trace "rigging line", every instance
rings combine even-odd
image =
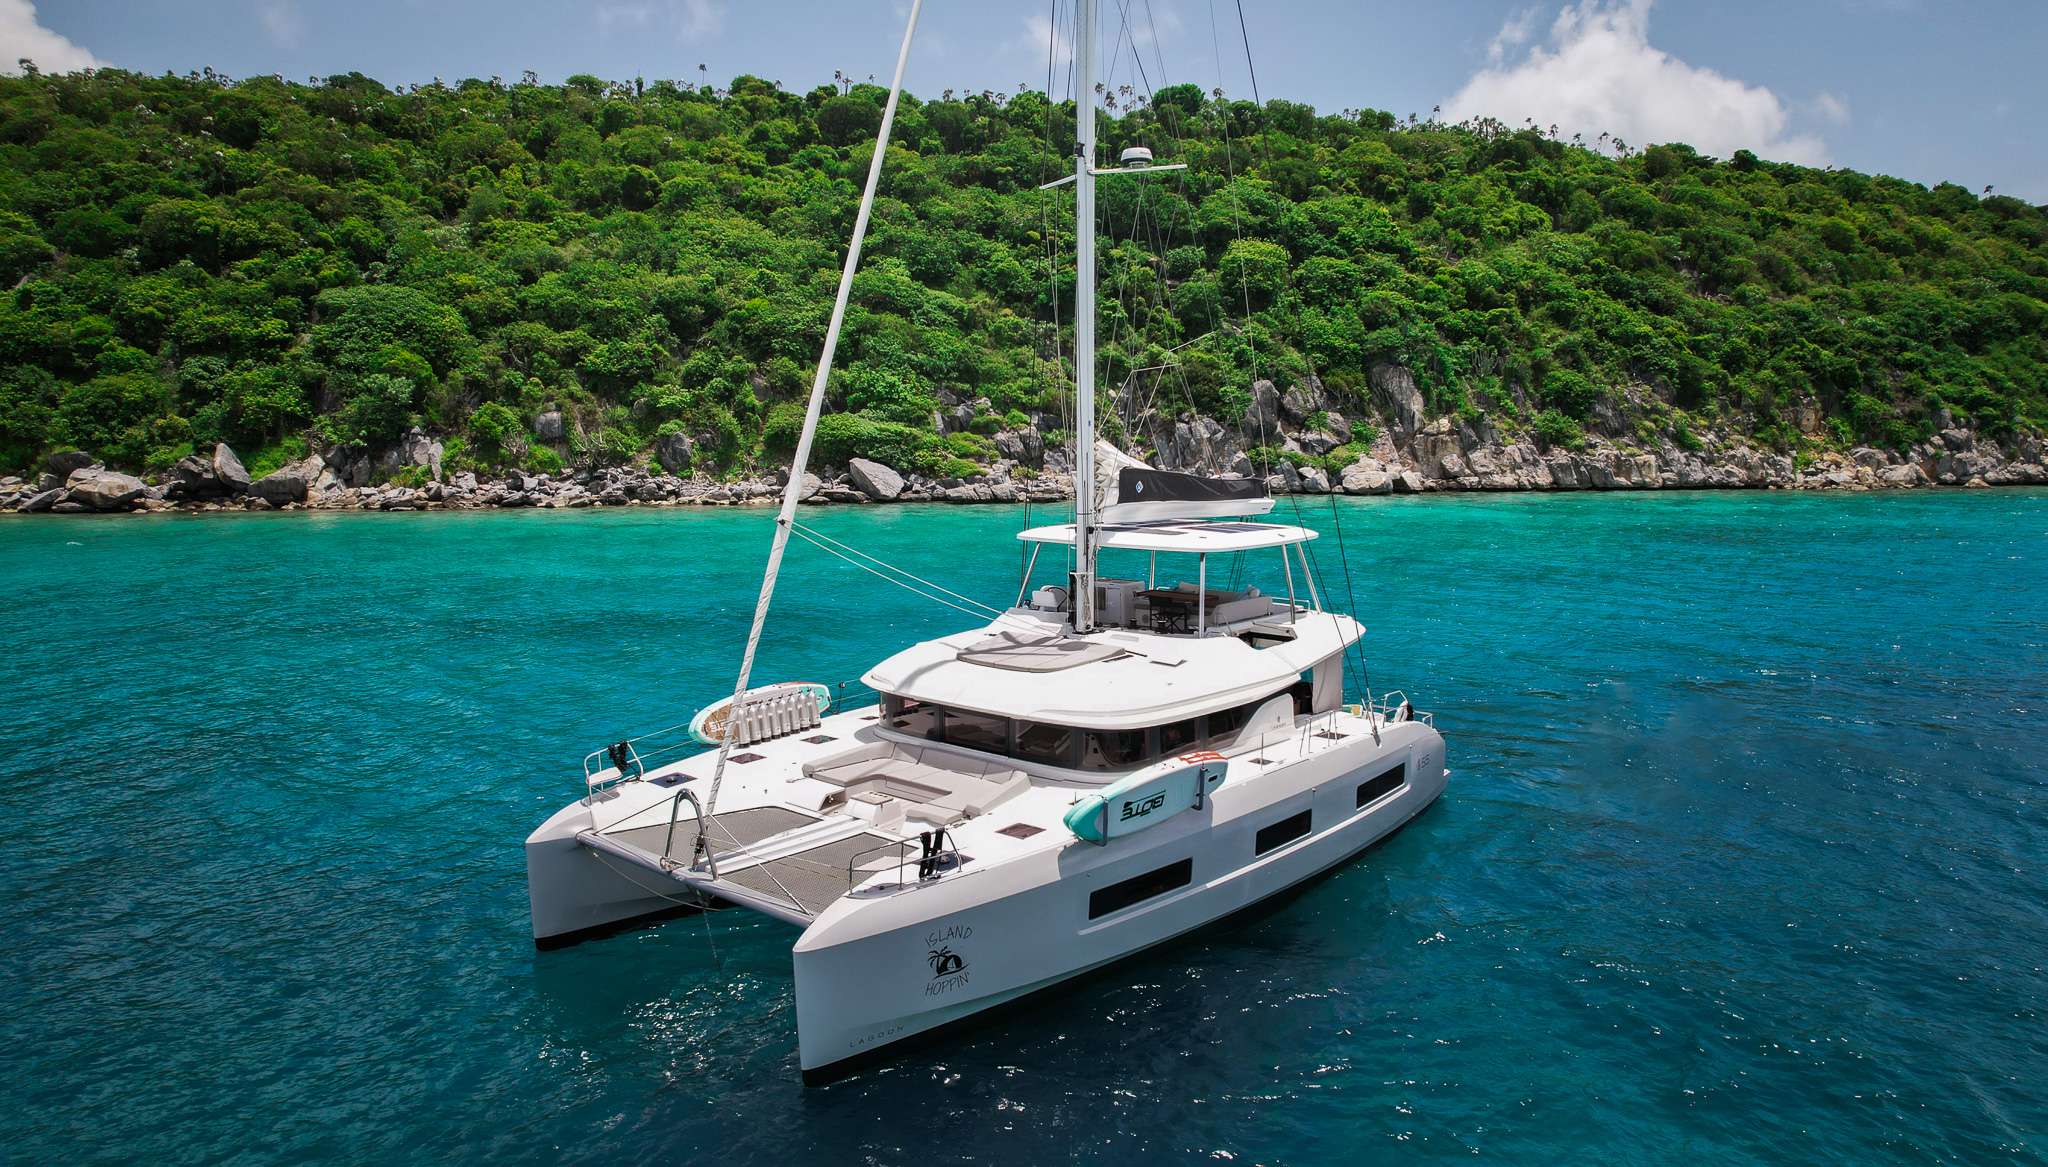
[[[1241,193],[1236,187],[1233,143],[1229,127],[1230,117],[1228,109],[1217,110],[1217,121],[1225,143],[1226,184],[1230,192],[1234,234],[1237,241],[1243,240]],[[1241,287],[1246,325],[1241,334],[1250,350],[1254,385],[1253,404],[1257,405],[1256,390],[1259,368],[1259,355],[1256,335],[1251,327],[1252,323],[1247,273],[1240,264]],[[1263,481],[1271,478],[1271,436],[1262,409],[1259,426],[1261,443],[1259,448],[1264,458],[1264,465],[1256,467]],[[1220,38],[1216,22],[1214,0],[1209,0],[1208,9],[1212,34],[1212,53],[1217,65],[1218,92],[1221,93],[1222,72]]]
[[[1332,488],[1329,499],[1339,550],[1340,564],[1345,574],[1347,603],[1355,617],[1356,601],[1350,573],[1348,552],[1345,547],[1342,521],[1336,507],[1335,492]],[[1242,0],[1236,0],[1242,43],[1253,90],[1255,104],[1262,112],[1263,106],[1258,89],[1255,66],[1244,17]],[[1347,646],[1347,656],[1355,652],[1362,685],[1365,689],[1368,707],[1371,703],[1369,673],[1361,636]],[[1268,135],[1261,133],[1259,137],[1259,151],[1270,171],[1271,158]],[[1283,267],[1283,283],[1289,293],[1294,292],[1291,262]],[[1311,376],[1321,383],[1313,354],[1303,351],[1303,358],[1308,364]],[[1298,494],[1290,497],[1290,504],[1299,525],[1303,522]],[[1310,559],[1319,565],[1319,555],[1311,547],[1308,552]],[[1342,629],[1337,620],[1337,613],[1332,612],[1333,628]],[[1249,324],[1249,298],[1247,285],[1245,296]],[[1210,1],[1213,37],[1213,0]],[[1375,723],[1374,736],[1378,740],[1378,729]],[[1238,204],[1233,200],[1234,210]]]
[[[992,615],[999,614],[1002,610],[946,588],[933,581],[922,578],[907,570],[898,567],[824,534],[807,525],[799,523],[796,527],[796,531],[822,546],[827,545],[847,554],[877,565],[962,602],[985,610]]]
[[[1236,7],[1249,75],[1255,103],[1262,108],[1263,103],[1260,93],[1250,47],[1243,6],[1243,0],[1236,0]]]
[[[1146,21],[1152,32],[1152,45],[1158,70],[1164,84],[1168,75],[1163,59],[1163,54],[1159,27],[1153,13],[1151,0],[1144,0]],[[1150,101],[1152,95],[1148,95]]]
[[[1127,36],[1131,47],[1133,63],[1148,93],[1148,102],[1152,87],[1145,69],[1135,30],[1131,25],[1128,6],[1124,0],[1117,0],[1120,14],[1120,28],[1116,49],[1112,54],[1111,67],[1111,82],[1119,55]],[[1154,35],[1156,45],[1156,27]]]
[[[888,96],[882,113],[862,195],[838,285],[833,308],[807,404],[805,419],[782,500],[768,559],[732,698],[737,703],[745,694],[773,598],[781,561],[792,527],[803,476],[822,411],[833,360],[879,184],[915,30],[923,0],[912,0]],[[713,812],[740,721],[733,717],[718,749],[705,814]]]
[[[1039,633],[1048,631],[1043,624],[1000,612],[992,616],[975,611],[968,607],[920,590],[912,584],[853,558],[839,553],[812,538],[808,531],[797,531],[796,535],[851,565],[922,598],[977,620],[987,620],[993,625],[1007,624],[1018,630]],[[1145,654],[1126,648],[1125,653],[1140,657]]]
[[[989,619],[984,615],[964,606],[920,590],[908,582],[887,574],[881,570],[859,562],[848,557],[838,556],[850,564],[881,579],[927,600],[976,619]],[[820,544],[813,543],[829,554],[838,554]],[[810,541],[808,535],[798,531],[797,537]]]

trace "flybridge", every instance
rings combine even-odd
[[[1316,531],[1303,527],[1278,524],[1168,520],[1164,521],[1102,527],[1097,534],[1097,546],[1107,549],[1198,554],[1218,554],[1274,548],[1306,543],[1319,537]],[[1076,536],[1073,523],[1028,528],[1016,537],[1022,542],[1072,545]]]

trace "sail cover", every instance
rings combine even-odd
[[[1214,478],[1128,465],[1119,470],[1114,501],[1103,509],[1104,523],[1148,522],[1163,519],[1249,516],[1267,513],[1274,506],[1261,480],[1249,478]]]

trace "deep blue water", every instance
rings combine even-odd
[[[730,910],[542,955],[529,946],[520,842],[537,821],[579,792],[581,754],[604,740],[678,720],[729,685],[771,519],[762,511],[18,519],[0,522],[3,776],[0,1159],[169,1161],[1092,1162],[1492,1160],[1527,1162],[2044,1162],[2048,1121],[2048,492],[1514,496],[1316,503],[1303,514],[1324,529],[1340,514],[1376,686],[1405,688],[1447,734],[1453,776],[1447,796],[1393,839],[1268,915],[1142,956],[1073,994],[825,1090],[797,1086],[787,927]],[[912,638],[957,629],[959,618],[797,545],[758,675],[838,681]],[[1014,595],[1018,508],[806,511],[819,528],[972,595]],[[1326,585],[1343,593],[1335,539],[1317,545]]]

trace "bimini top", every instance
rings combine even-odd
[[[1193,553],[1224,553],[1282,547],[1314,540],[1319,534],[1305,527],[1247,522],[1208,522],[1193,520],[1171,520],[1148,523],[1106,526],[1101,529],[1099,546],[1104,549]],[[1072,545],[1075,539],[1073,523],[1031,528],[1018,534],[1021,541]]]

